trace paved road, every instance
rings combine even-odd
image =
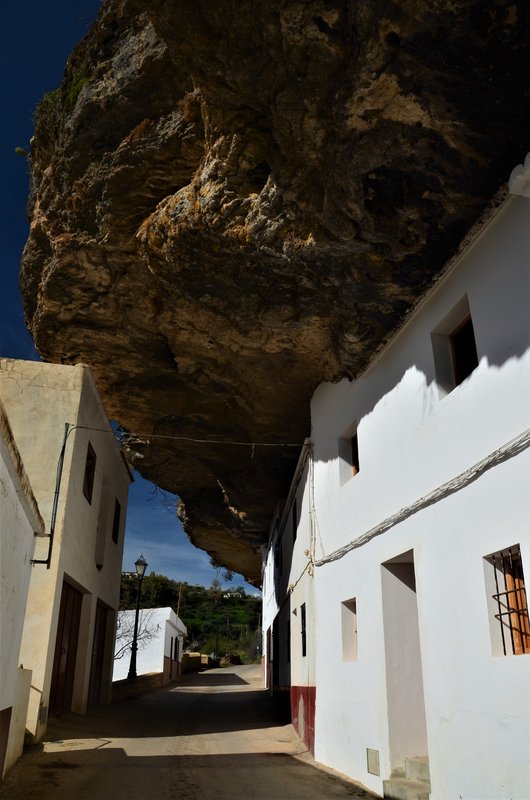
[[[2,800],[147,800],[319,800],[342,798],[373,798],[371,794],[331,773],[315,767],[311,757],[291,726],[281,719],[277,705],[260,686],[260,667],[245,666],[212,670],[187,678],[179,685],[94,709],[84,716],[69,714],[52,724],[42,745],[29,750],[9,773],[0,791]]]

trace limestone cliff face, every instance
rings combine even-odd
[[[357,374],[435,276],[490,197],[528,150],[530,65],[527,3],[521,1],[377,0],[215,0],[107,0],[90,34],[71,55],[62,87],[40,103],[32,148],[31,233],[23,256],[22,283],[29,325],[44,360],[90,364],[109,413],[137,436],[131,444],[140,473],[184,498],[187,531],[195,543],[229,566],[259,583],[260,555],[275,504],[285,493],[299,450],[279,443],[300,444],[309,432],[308,401],[318,382]]]

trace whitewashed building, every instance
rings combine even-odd
[[[137,661],[136,666],[137,675],[154,674],[162,674],[162,685],[164,686],[182,675],[182,658],[184,650],[184,640],[187,634],[187,629],[185,625],[170,607],[151,609],[140,609],[139,615]],[[135,610],[123,610],[118,612],[118,620],[113,673],[113,682],[128,678],[135,614]]]
[[[130,473],[118,447],[88,368],[82,365],[70,366],[0,359],[0,395],[45,525],[46,536],[36,541],[19,661],[32,672],[26,730],[37,742],[45,732],[48,716],[58,716],[67,711],[84,712],[89,705],[110,701],[114,635],[119,595],[125,516]]]
[[[31,670],[25,668],[20,658],[20,651],[35,544],[35,537],[44,535],[44,524],[35,499],[3,405],[0,400],[0,779],[21,754],[24,742],[26,719],[31,681]]]
[[[289,688],[293,721],[319,761],[347,775],[384,797],[429,797],[433,800],[530,798],[530,629],[525,586],[530,574],[530,161],[512,172],[510,191],[466,240],[459,253],[400,330],[357,380],[319,386],[311,404],[312,438],[303,452],[288,502],[273,522],[264,573],[264,641],[270,686]]]

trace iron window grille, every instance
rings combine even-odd
[[[504,655],[518,655],[530,653],[530,626],[527,597],[520,548],[518,544],[488,556],[486,560],[493,566],[495,591],[492,596],[496,607],[495,618],[499,624],[502,643],[502,648]]]

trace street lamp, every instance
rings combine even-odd
[[[128,675],[128,679],[135,678],[137,677],[136,667],[137,643],[139,617],[142,581],[148,564],[145,560],[143,554],[135,561],[135,569],[138,577],[137,598],[134,629],[133,639],[131,649],[131,657]]]

